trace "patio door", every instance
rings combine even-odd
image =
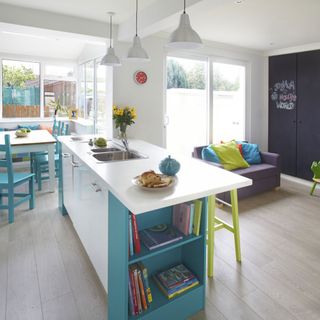
[[[207,74],[208,64],[207,60],[188,59],[173,57],[167,57],[167,80],[166,103],[165,129],[166,139],[166,147],[170,150],[181,153],[190,157],[194,147],[207,144],[208,137],[208,95]]]

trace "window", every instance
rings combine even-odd
[[[52,117],[54,113],[54,108],[53,103],[59,101],[63,108],[62,115],[67,113],[67,109],[71,107],[76,107],[76,87],[77,85],[76,80],[74,77],[74,68],[65,66],[45,65],[44,86],[44,117]]]
[[[12,60],[2,60],[2,118],[27,118],[40,117],[40,63],[18,61]]]
[[[240,140],[245,140],[245,66],[241,65],[217,62],[213,62],[212,67],[213,65],[213,143],[220,143],[220,141],[228,141],[233,139]]]
[[[112,102],[112,68],[105,67],[100,65],[100,59],[93,59],[79,66],[79,112],[80,116],[87,120],[86,122],[89,127],[91,123],[95,133],[112,135],[112,110],[111,106]]]
[[[204,145],[207,141],[207,126],[208,120],[207,95],[207,61],[169,57],[167,59],[167,94],[166,114],[167,118],[166,133],[166,147],[184,154],[189,157],[193,150],[194,146]]]
[[[189,157],[195,146],[205,145],[209,143],[220,143],[221,141],[238,140],[245,140],[245,118],[246,96],[246,68],[245,63],[230,61],[223,63],[210,58],[188,58],[167,56],[167,63],[166,119],[165,124],[166,148],[176,150]],[[209,66],[208,60],[211,64],[210,73],[208,72]],[[208,79],[212,79],[209,91],[209,83]]]

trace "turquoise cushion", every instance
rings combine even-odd
[[[0,128],[0,132],[4,131],[4,128]]]
[[[202,149],[201,155],[203,160],[218,163],[220,163],[220,161],[216,153],[212,148],[211,145],[210,145],[205,148]]]
[[[242,143],[242,147],[243,155],[244,159],[250,164],[259,164],[262,162],[258,145],[256,144],[246,143]]]
[[[40,126],[39,124],[37,125],[18,125],[19,130],[21,128],[26,128],[32,130],[40,130]]]

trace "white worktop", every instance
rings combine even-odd
[[[252,180],[216,167],[208,164],[200,160],[186,157],[178,154],[170,153],[171,156],[180,162],[181,168],[177,175],[178,183],[173,187],[166,190],[149,191],[143,190],[132,184],[132,178],[144,172],[150,170],[159,171],[158,167],[161,160],[169,155],[167,150],[143,141],[137,140],[129,140],[129,146],[131,150],[135,150],[148,156],[148,159],[138,159],[123,161],[99,163],[90,153],[91,148],[87,143],[71,140],[70,136],[59,137],[59,141],[93,171],[98,176],[105,182],[107,188],[133,213],[138,214],[152,210],[192,200],[214,194],[251,185]]]

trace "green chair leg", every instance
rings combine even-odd
[[[215,221],[215,195],[212,195],[208,197],[208,277],[213,277],[214,271],[214,231]]]
[[[230,191],[232,210],[232,215],[234,234],[234,239],[236,256],[236,260],[239,262],[241,261],[241,257],[240,238],[239,224],[238,209],[238,203],[237,190],[234,190]]]
[[[31,196],[30,200],[29,201],[29,208],[30,210],[34,208],[34,201],[35,203],[34,194],[34,176],[32,176],[32,177],[29,181],[29,193]]]
[[[312,196],[316,187],[317,183],[318,182],[314,182],[310,192],[311,197]]]

